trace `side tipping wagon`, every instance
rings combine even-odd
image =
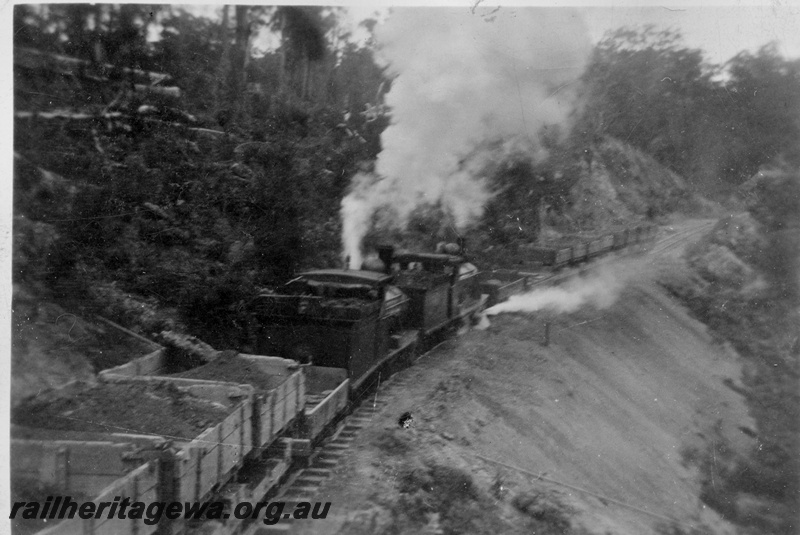
[[[496,269],[496,270],[480,272],[478,278],[480,287],[483,294],[487,295],[487,301],[486,306],[490,307],[506,300],[512,295],[522,293],[527,289],[528,283],[528,277],[515,270]]]
[[[159,485],[159,459],[141,454],[140,445],[132,442],[115,442],[98,437],[92,440],[68,440],[12,439],[10,448],[12,492],[16,498],[36,500],[44,506],[47,496],[54,496],[46,521],[41,519],[25,520],[19,511],[12,523],[15,533],[30,533],[37,532],[49,535],[146,535],[156,531],[159,525],[149,525],[134,519],[103,518],[85,520],[76,515],[57,520],[57,515],[62,512],[68,515],[74,507],[70,503],[94,502],[96,508],[100,502],[112,502],[116,496],[128,497],[131,503],[140,502],[147,504],[157,501],[163,496]],[[155,440],[151,446],[155,449],[160,445]]]
[[[563,236],[554,243],[560,247],[570,247],[572,250],[572,256],[570,264],[576,264],[587,261],[589,258],[589,249],[588,240],[579,236]]]
[[[307,396],[305,371],[297,362],[283,358],[244,354],[233,351],[212,351],[200,358],[198,354],[180,350],[176,346],[161,349],[143,357],[101,373],[103,378],[138,377],[168,378],[174,381],[198,385],[221,384],[240,385],[253,389],[252,416],[249,420],[252,448],[238,472],[239,478],[221,477],[211,489],[216,498],[231,503],[246,501],[257,501],[278,485],[291,466],[293,453],[291,443],[283,438],[303,421]],[[181,459],[176,465],[176,489],[179,494],[185,494],[187,485],[198,484],[204,489],[208,486],[205,481],[193,480],[186,459]],[[199,473],[213,475],[203,466],[199,466]]]
[[[606,235],[596,236],[587,236],[584,238],[587,244],[588,249],[587,252],[589,258],[592,258],[606,254],[612,250],[614,243],[614,236],[610,234]]]
[[[573,262],[573,250],[570,245],[562,244],[552,244],[545,246],[528,246],[524,248],[524,255],[528,261],[541,263],[541,265],[557,269],[565,266]]]
[[[370,271],[330,269],[303,273],[285,285],[271,292],[262,292],[251,301],[248,308],[253,320],[252,337],[259,352],[293,359],[307,365],[346,370],[351,393],[369,385],[373,376],[382,366],[402,353],[413,352],[416,346],[416,334],[403,331],[402,320],[409,299],[397,288],[392,285],[392,275]]]
[[[151,376],[169,378],[175,380],[192,380],[191,384],[220,383],[246,384],[254,388],[253,409],[255,416],[252,420],[252,446],[257,454],[264,450],[301,415],[306,397],[305,376],[297,362],[283,358],[244,354],[228,351],[218,351],[214,357],[204,360],[174,348],[163,348],[140,358],[100,373],[100,378]]]
[[[613,244],[612,246],[613,250],[620,250],[628,246],[629,242],[629,236],[630,232],[628,229],[625,229],[614,232],[612,235],[613,239]]]
[[[308,441],[310,449],[323,438],[331,425],[345,415],[349,402],[349,381],[346,370],[339,368],[335,368],[316,366],[305,367],[307,392],[305,409],[296,434],[300,438]]]
[[[23,402],[12,415],[12,466],[18,467],[12,477],[24,490],[26,483],[39,490],[55,488],[73,494],[73,499],[86,498],[97,503],[119,496],[138,501],[201,501],[234,476],[252,448],[251,428],[253,389],[245,385],[145,377],[106,376],[95,384],[73,383]],[[81,533],[138,534],[153,532],[157,527],[168,532],[179,532],[179,523],[162,520],[160,526],[152,526],[141,519],[120,520],[103,518],[86,521],[65,521],[52,528],[51,534]]]
[[[253,450],[252,423],[255,390],[247,385],[235,385],[228,383],[142,376],[134,377],[123,377],[107,375],[102,378],[104,383],[125,385],[135,383],[165,386],[204,400],[222,411],[220,417],[203,422],[205,429],[193,437],[166,433],[162,436],[171,440],[171,447],[176,453],[168,460],[173,462],[171,467],[174,484],[172,495],[176,501],[201,501],[234,477],[248,455]]]

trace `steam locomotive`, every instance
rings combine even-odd
[[[580,263],[616,250],[647,243],[655,238],[656,226],[641,225],[600,236],[568,238],[547,246],[532,246],[520,251],[520,260],[534,267],[533,271],[499,270],[482,273],[466,258],[463,239],[456,244],[441,244],[437,253],[397,253],[391,245],[378,247],[378,262],[369,262],[370,270],[327,269],[302,273],[282,287],[257,295],[251,304],[255,353],[274,355],[304,363],[347,370],[353,392],[359,392],[388,363],[407,360],[402,358],[425,348],[450,328],[472,321],[485,308],[538,284],[544,283],[552,271]]]
[[[346,369],[354,391],[359,391],[368,379],[388,363],[413,353],[428,340],[450,327],[469,320],[485,307],[487,299],[481,292],[477,270],[462,254],[432,253],[396,253],[391,246],[379,248],[380,271],[333,269],[305,272],[275,291],[261,293],[251,303],[255,332],[256,353],[274,355],[317,366]]]
[[[310,459],[344,416],[354,409],[356,399],[398,364],[403,365],[458,325],[472,320],[485,308],[534,286],[553,284],[555,270],[618,249],[646,246],[656,235],[654,226],[642,226],[610,235],[521,250],[521,260],[536,268],[528,271],[509,269],[480,272],[465,257],[462,244],[433,253],[405,253],[384,246],[377,252],[381,261],[371,270],[330,269],[305,272],[279,288],[257,294],[250,304],[252,338],[256,355],[237,354],[226,368],[223,354],[207,362],[164,348],[98,375],[97,384],[74,383],[39,395],[42,410],[56,410],[78,398],[92,404],[92,391],[102,386],[107,393],[141,391],[143,401],[164,397],[185,411],[190,406],[213,406],[216,416],[199,418],[205,427],[197,436],[178,436],[167,428],[145,432],[115,427],[102,431],[63,430],[46,422],[36,429],[12,420],[11,436],[12,486],[46,495],[81,496],[96,504],[127,496],[133,502],[197,502],[217,499],[227,504],[261,501],[278,487],[292,467]],[[18,533],[109,535],[187,534],[206,533],[209,529],[185,519],[160,518],[155,523],[133,518],[76,518],[45,524],[40,516],[15,525]],[[215,533],[230,535],[241,532],[244,524],[230,520],[217,525]],[[250,371],[242,380],[241,367]]]

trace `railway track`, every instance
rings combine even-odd
[[[677,232],[657,242],[650,251],[646,251],[650,254],[661,254],[677,247],[690,238],[707,231],[716,224],[716,220],[710,220],[704,222],[697,226]]]
[[[337,468],[363,429],[369,426],[373,419],[386,405],[386,400],[392,392],[407,386],[403,376],[393,375],[387,381],[380,383],[376,391],[363,398],[357,408],[344,421],[339,428],[319,449],[306,468],[301,469],[286,483],[272,500],[285,502],[288,511],[301,502],[313,502],[325,482],[335,474]],[[644,253],[650,255],[662,254],[679,246],[687,240],[710,229],[717,221],[710,220],[699,225],[679,231],[656,242],[649,250],[645,248]],[[266,535],[289,534],[295,531],[294,519],[285,517],[273,526],[255,525],[244,531],[245,535]],[[527,289],[556,284],[579,275],[584,271],[585,267],[576,267],[538,277]],[[438,347],[438,345],[429,349],[417,357],[415,361],[423,358]]]
[[[285,502],[287,510],[291,510],[301,502],[313,502],[323,484],[332,476],[361,431],[370,425],[375,417],[385,406],[389,394],[406,386],[405,378],[394,375],[380,385],[376,391],[364,397],[358,407],[345,420],[339,428],[317,451],[309,461],[309,466],[298,471],[281,489],[271,501]],[[269,526],[254,524],[244,531],[244,535],[272,535],[292,533],[294,528],[294,519],[285,516],[277,524]]]

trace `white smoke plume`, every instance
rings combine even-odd
[[[373,212],[381,205],[389,202],[397,213],[396,225],[403,229],[412,210],[420,204],[441,202],[460,228],[479,217],[491,195],[480,173],[490,155],[476,155],[476,147],[485,142],[498,140],[519,147],[522,143],[534,158],[540,150],[537,137],[543,125],[564,124],[573,108],[573,90],[587,60],[591,46],[586,27],[576,12],[567,9],[503,8],[496,10],[436,8],[397,8],[376,33],[381,57],[395,77],[386,99],[393,120],[384,133],[374,178],[355,177],[349,196],[342,201],[343,245],[353,267],[358,267],[361,257],[361,242],[370,225]]]
[[[506,301],[485,310],[486,315],[492,316],[503,313],[547,311],[558,314],[574,312],[585,306],[592,306],[598,309],[608,308],[616,302],[625,287],[635,280],[643,280],[649,275],[652,264],[642,259],[613,259],[596,267],[586,275],[569,280],[562,285],[537,289],[525,294],[513,295]]]

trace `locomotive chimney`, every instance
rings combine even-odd
[[[390,245],[381,245],[377,247],[379,259],[384,263],[384,269],[387,274],[391,272],[391,266],[393,258],[394,252],[394,247]]]

